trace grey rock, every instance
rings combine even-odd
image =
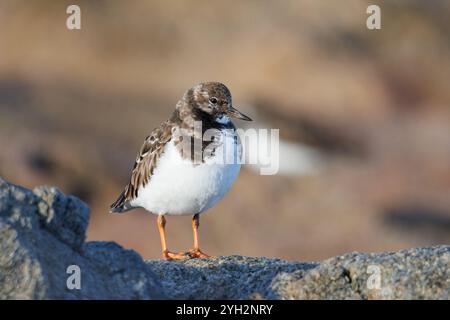
[[[153,261],[147,261],[148,266],[160,277],[163,286],[172,299],[278,299],[283,298],[273,287],[273,280],[283,273],[304,272],[314,267],[318,264],[290,262],[278,259],[256,258],[237,256],[229,256],[210,259],[194,259],[181,262]]]
[[[352,253],[337,257],[318,263],[289,262],[277,259],[261,258],[251,258],[235,256],[204,260],[192,260],[175,263],[160,261],[147,261],[147,263],[160,278],[163,286],[171,298],[178,299],[449,299],[450,287],[450,246],[437,246],[428,248],[417,248],[395,252],[374,254]]]
[[[284,299],[445,299],[449,299],[450,287],[450,246],[437,246],[433,247],[408,249],[396,252],[376,253],[351,253],[326,260],[315,268],[304,272],[297,272],[279,275],[274,281],[274,290]]]
[[[0,299],[236,299],[450,299],[450,246],[439,246],[373,254],[361,253],[350,253],[323,261],[310,263],[285,261],[278,259],[234,256],[179,262],[170,262],[159,260],[145,261],[134,251],[124,249],[113,242],[85,242],[86,229],[89,221],[89,209],[84,203],[72,196],[66,196],[56,188],[40,187],[32,191],[8,183],[0,178]],[[66,272],[69,265],[77,265],[81,271],[81,289],[67,289],[67,280],[71,275]]]
[[[8,183],[0,178],[0,299],[153,299],[165,297],[158,280],[139,255],[131,250],[126,250],[111,242],[85,242],[86,229],[89,221],[89,209],[84,203],[74,197],[66,196],[55,188],[40,187],[32,191]],[[67,282],[73,271],[67,274],[67,268],[73,264],[80,268],[81,289],[68,289]]]

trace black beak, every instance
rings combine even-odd
[[[242,120],[248,121],[252,121],[253,120],[249,117],[245,115],[233,107],[231,106],[227,109],[226,113],[229,117]]]

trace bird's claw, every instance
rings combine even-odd
[[[175,252],[165,251],[162,253],[164,259],[170,261],[176,260],[178,261],[185,260],[191,258],[190,255],[184,252],[174,253]]]
[[[191,257],[189,258],[198,258],[202,259],[213,258],[213,257],[205,253],[204,253],[199,249],[192,249],[186,253]]]

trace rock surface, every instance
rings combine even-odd
[[[85,242],[85,234],[89,219],[89,210],[86,205],[74,197],[64,195],[55,188],[39,187],[31,191],[0,179],[0,299],[236,299],[450,299],[450,246],[439,246],[376,254],[350,253],[318,263],[290,262],[276,259],[235,256],[204,260],[191,260],[183,262],[145,261],[134,251],[125,249],[112,242]],[[73,264],[80,268],[80,289],[68,289],[67,282],[71,283],[73,272],[67,273],[67,268]]]
[[[40,187],[31,191],[21,187],[12,185],[0,179],[0,299],[142,299],[163,298],[164,294],[158,280],[136,252],[122,249],[119,245],[111,242],[85,242],[85,234],[89,219],[89,209],[84,203],[72,196],[65,196],[55,188]],[[73,271],[66,273],[71,264],[79,267],[81,289],[68,290],[67,283],[76,284],[75,279],[69,277],[77,275]]]
[[[320,263],[303,263],[264,258],[253,258],[234,256],[208,260],[192,260],[182,263],[171,263],[163,261],[148,261],[147,263],[160,278],[165,289],[174,298],[203,299],[337,299],[450,299],[450,246],[437,246],[428,248],[421,248],[377,254],[351,253],[326,260]]]

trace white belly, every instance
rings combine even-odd
[[[218,202],[230,188],[239,174],[240,168],[240,161],[228,161],[224,163],[218,163],[211,158],[207,159],[204,163],[195,165],[189,160],[182,159],[173,142],[169,142],[159,160],[148,184],[138,192],[138,197],[129,203],[134,207],[141,207],[155,214],[162,215],[192,215],[206,211]],[[222,151],[227,152],[225,156],[229,159],[240,159],[240,146],[235,145],[233,135],[222,136],[225,147],[215,154],[219,157],[223,157]]]

